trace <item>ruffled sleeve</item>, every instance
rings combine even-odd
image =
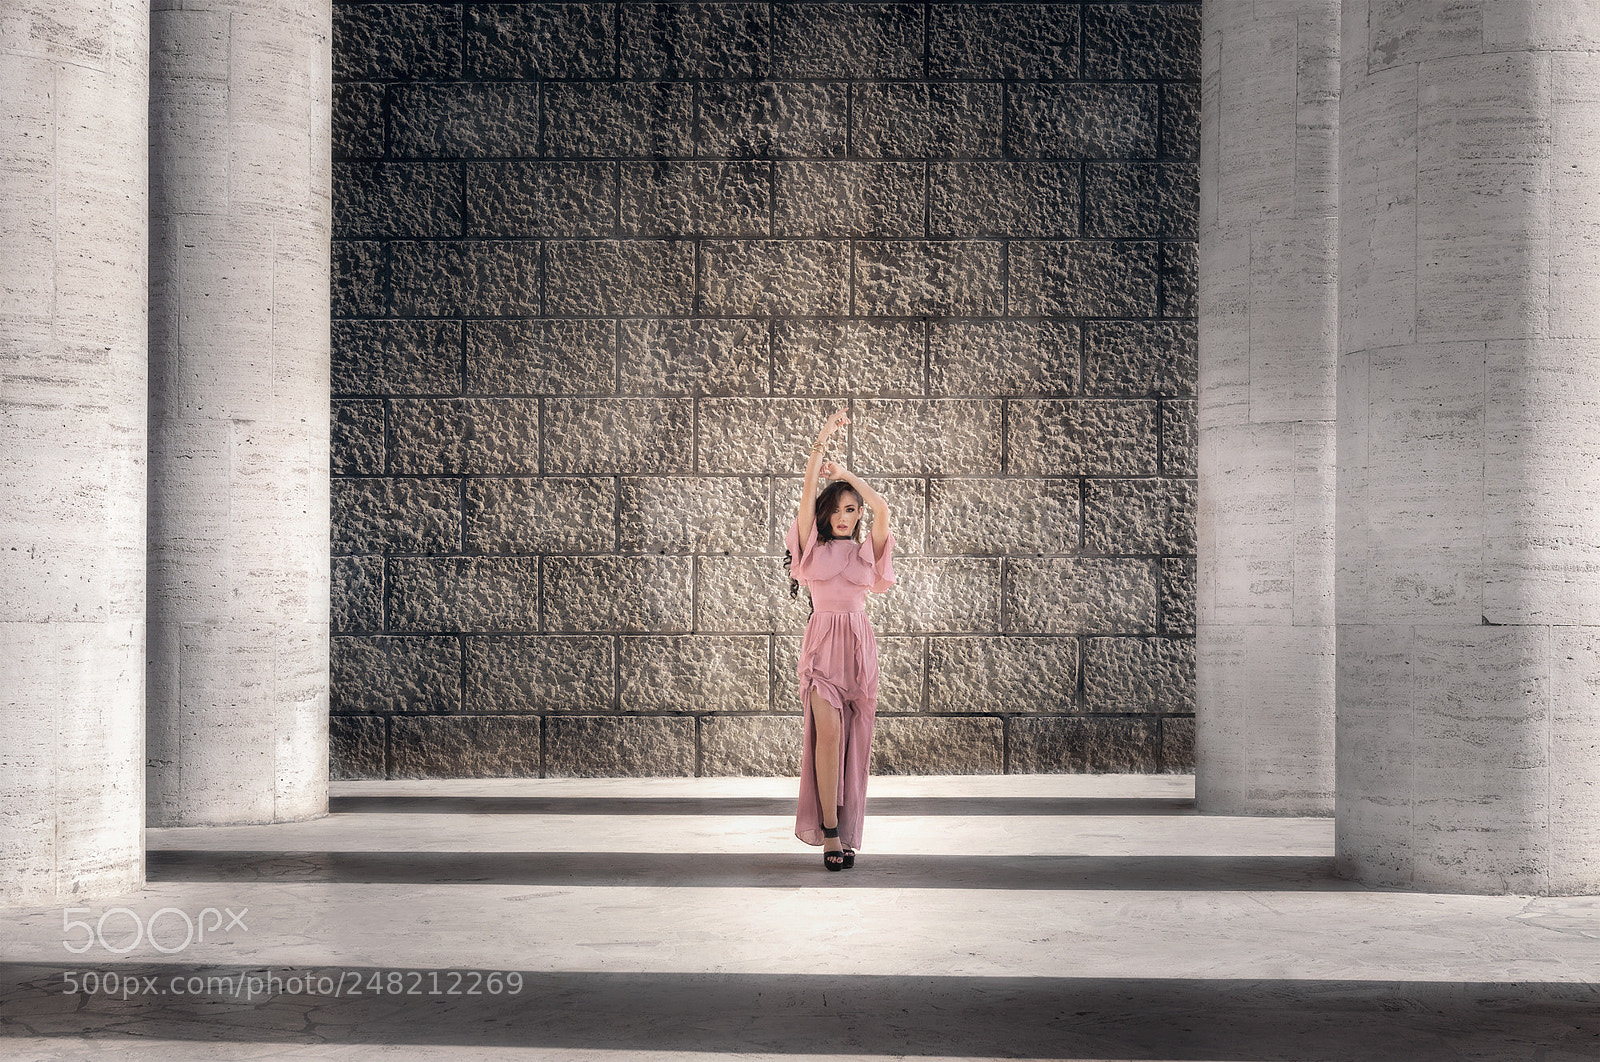
[[[808,584],[814,577],[813,572],[817,555],[818,533],[815,521],[810,530],[809,538],[802,549],[799,539],[798,514],[786,534],[785,545],[790,557],[790,577],[801,584]]]
[[[889,531],[881,555],[874,559],[872,536],[868,534],[864,536],[859,553],[860,559],[870,568],[872,581],[870,585],[872,592],[881,594],[887,592],[896,582],[892,559],[895,542],[893,532]]]

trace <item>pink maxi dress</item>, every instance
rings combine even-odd
[[[891,559],[895,540],[891,531],[880,556],[875,558],[870,534],[860,542],[838,539],[819,543],[815,522],[805,546],[799,543],[798,516],[787,533],[786,544],[791,556],[790,576],[809,589],[814,609],[803,636],[798,668],[799,694],[803,708],[803,739],[800,788],[794,834],[809,845],[822,845],[821,809],[814,767],[815,734],[810,697],[814,688],[841,713],[839,784],[839,828],[842,844],[853,849],[861,846],[870,751],[878,689],[879,667],[875,636],[865,611],[867,592],[884,593],[896,582]]]

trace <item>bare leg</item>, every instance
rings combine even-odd
[[[811,693],[812,716],[815,739],[813,762],[823,827],[838,828],[839,758],[841,722],[839,712],[814,688]],[[824,851],[841,851],[843,846],[838,838],[825,838]]]

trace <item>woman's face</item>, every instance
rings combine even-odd
[[[862,504],[860,499],[851,492],[840,493],[835,509],[829,515],[830,525],[835,538],[852,538],[862,513]]]

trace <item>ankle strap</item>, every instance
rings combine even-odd
[[[824,826],[822,828],[822,833],[825,838],[838,838],[838,828],[836,827],[831,828]]]

